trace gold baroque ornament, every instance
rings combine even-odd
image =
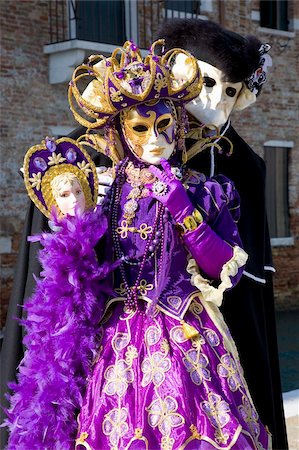
[[[37,190],[40,190],[41,182],[41,172],[36,173],[38,174],[33,173],[31,178],[29,178],[30,184],[31,182],[31,187],[34,188],[36,187]]]
[[[57,165],[67,160],[65,159],[67,158],[62,157],[61,153],[56,154],[54,151],[52,155],[48,157],[49,162],[48,163],[49,166],[52,166]]]
[[[116,229],[116,232],[121,235],[119,236],[123,239],[126,239],[128,236],[128,232],[134,233],[138,233],[143,241],[147,239],[149,234],[152,233],[152,227],[147,225],[146,223],[142,223],[139,228],[133,227],[129,227],[128,221],[126,220],[122,220],[121,225],[121,226]]]
[[[108,120],[114,117],[126,108],[157,99],[168,99],[181,104],[198,96],[202,86],[202,78],[196,59],[188,52],[182,49],[173,49],[161,56],[154,53],[157,45],[164,45],[164,40],[158,40],[152,44],[149,54],[144,59],[141,55],[140,50],[130,41],[125,42],[122,48],[116,48],[108,59],[102,55],[91,55],[87,64],[83,64],[76,68],[69,85],[68,96],[70,108],[76,120],[82,125],[89,129],[102,128]],[[188,69],[184,77],[178,76],[173,69],[176,57],[183,54],[186,58]]]
[[[56,140],[52,138],[47,137],[41,144],[33,146],[28,150],[25,156],[23,165],[25,185],[29,196],[36,206],[46,217],[50,218],[53,206],[59,209],[53,194],[51,183],[56,176],[68,173],[74,174],[79,181],[85,197],[86,209],[94,208],[96,205],[98,190],[98,182],[95,165],[87,152],[80,143],[69,138],[61,138]]]

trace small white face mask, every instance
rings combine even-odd
[[[65,182],[61,181],[58,188],[58,194],[55,198],[58,206],[60,210],[64,215],[68,214],[74,217],[75,213],[77,207],[80,213],[84,212],[86,204],[85,203],[85,197],[79,182],[75,181],[71,184],[69,181]]]
[[[242,82],[232,83],[223,81],[223,72],[213,66],[202,61],[198,60],[198,64],[201,70],[204,82],[199,96],[186,105],[187,111],[193,115],[198,120],[202,123],[208,125],[213,125],[220,127],[227,121],[233,109],[239,94],[242,88]]]

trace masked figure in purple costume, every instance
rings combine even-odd
[[[76,68],[70,87],[70,104],[77,120],[86,127],[86,115],[94,119],[88,126],[94,129],[106,125],[107,151],[117,164],[115,181],[103,205],[93,212],[57,222],[58,231],[43,239],[43,245],[48,241],[65,243],[64,262],[80,256],[81,264],[76,259],[75,272],[64,273],[63,283],[50,275],[47,265],[54,262],[41,257],[44,273],[35,295],[45,294],[40,300],[49,300],[54,290],[59,305],[68,300],[74,309],[67,323],[51,315],[47,325],[53,342],[43,366],[35,366],[36,391],[29,396],[26,390],[32,373],[33,356],[40,353],[43,343],[35,335],[31,347],[29,334],[26,342],[29,346],[20,370],[19,382],[7,417],[11,432],[9,448],[26,448],[65,449],[73,447],[91,449],[222,449],[271,449],[270,438],[254,407],[245,381],[235,345],[219,310],[224,291],[233,287],[240,279],[247,257],[242,248],[236,224],[239,217],[239,197],[232,183],[222,175],[213,180],[185,167],[184,135],[188,124],[183,104],[199,94],[202,82],[196,60],[188,53],[189,75],[184,80],[176,78],[171,64],[178,53],[187,53],[182,50],[169,52],[161,58],[155,55],[154,46],[144,62],[134,44],[127,42],[124,47],[120,62],[115,51],[111,58],[97,62],[98,56],[90,57],[90,64]],[[44,309],[39,305],[29,311],[28,322],[37,324],[35,330],[45,331],[40,316]],[[94,264],[92,246],[94,237],[104,240],[99,257],[98,271]],[[78,233],[86,241],[80,242],[81,252],[69,251],[68,241]],[[93,78],[81,95],[78,85],[84,77]],[[82,233],[82,228],[76,225],[90,220],[90,235]],[[116,134],[121,139],[124,151],[122,158],[116,146]],[[106,275],[114,259],[118,265],[112,276]],[[77,437],[75,442],[75,412],[79,412]],[[88,133],[82,140],[91,143],[95,137]],[[100,235],[96,236],[96,223],[102,222]],[[67,290],[77,301],[73,304],[67,296]],[[99,283],[104,277],[106,288],[101,290]],[[84,263],[86,257],[91,262],[92,270]],[[68,339],[67,348],[61,340],[61,336]],[[57,381],[59,389],[55,390],[53,380]],[[84,341],[80,344],[82,328]]]
[[[282,400],[277,341],[274,299],[272,277],[274,270],[272,261],[270,240],[266,215],[265,188],[265,163],[243,139],[232,126],[230,118],[231,113],[239,114],[257,100],[262,101],[259,96],[267,77],[267,72],[272,63],[268,52],[271,47],[253,36],[244,37],[208,20],[192,19],[174,19],[162,24],[157,36],[165,39],[166,49],[179,47],[189,51],[198,61],[205,82],[199,96],[186,105],[191,125],[186,142],[188,157],[188,167],[198,170],[209,176],[224,174],[233,181],[240,196],[241,214],[238,229],[248,258],[242,278],[235,289],[226,292],[221,310],[235,340],[253,399],[262,421],[268,426],[272,434],[273,449],[288,449]],[[213,145],[208,148],[202,145],[215,131],[215,125],[219,129]],[[178,70],[184,71],[184,56],[178,59]]]

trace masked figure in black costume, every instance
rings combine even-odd
[[[233,110],[243,110],[255,101],[266,79],[266,72],[271,63],[271,58],[267,53],[270,47],[252,36],[244,37],[227,30],[212,22],[195,19],[177,19],[164,23],[157,37],[165,39],[166,49],[179,47],[187,50],[196,57],[204,79],[204,85],[199,97],[186,105],[186,109],[194,119],[194,128],[189,131],[188,154],[188,166],[211,176],[222,173],[233,180],[241,198],[241,217],[238,227],[244,247],[249,256],[243,276],[237,288],[227,293],[222,309],[223,313],[237,344],[246,378],[262,421],[267,424],[273,436],[273,449],[288,449],[282,402],[277,343],[272,277],[273,269],[266,213],[265,196],[265,163],[236,132],[230,122],[230,115]],[[215,125],[218,129],[215,145],[202,151],[202,142],[206,137],[215,133]],[[183,57],[177,61],[177,69],[184,77],[184,61]],[[208,124],[206,130],[200,125],[196,133],[196,124]],[[190,153],[195,155],[190,161]],[[231,145],[233,151],[229,157]]]

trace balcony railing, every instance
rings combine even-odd
[[[127,39],[132,39],[145,49],[154,38],[160,23],[166,18],[182,17],[199,17],[202,2],[190,0],[186,1],[148,0],[92,0],[54,0],[49,0],[50,33],[50,45],[71,40],[76,40],[96,42],[107,44],[120,45]]]
[[[115,47],[122,44],[127,40],[133,40],[142,49],[148,49],[151,42],[155,39],[159,25],[166,18],[170,19],[176,17],[199,17],[202,2],[205,9],[211,11],[212,5],[212,0],[193,1],[147,0],[49,0],[49,22],[50,28],[49,41],[44,47],[44,53],[49,55],[49,83],[54,84],[68,82],[75,67],[79,64],[88,56],[95,53],[110,54]]]

